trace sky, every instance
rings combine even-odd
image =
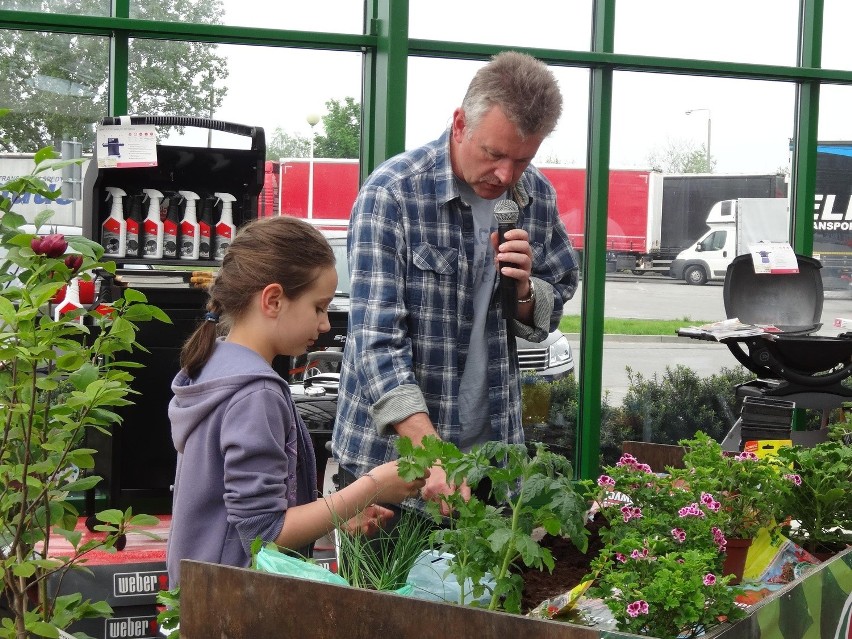
[[[672,142],[699,146],[707,144],[709,117],[711,153],[719,173],[766,173],[787,166],[794,123],[794,88],[792,84],[626,72],[614,73],[611,166],[618,168],[647,168],[649,155]],[[798,0],[621,0],[617,5],[615,49],[622,53],[789,65],[795,62]],[[279,127],[291,134],[309,135],[308,114],[325,114],[325,101],[351,96],[361,101],[361,54],[260,48],[225,45],[218,50],[229,59],[228,93],[215,118],[264,127],[269,137]],[[588,49],[592,0],[526,0],[523,11],[507,0],[411,0],[410,33],[412,38],[486,42],[516,46]],[[480,62],[414,59],[410,60],[406,147],[411,147],[436,138],[443,131]],[[362,3],[357,0],[315,0],[310,3],[251,0],[249,12],[244,1],[224,0],[226,24],[360,33]],[[586,69],[554,68],[566,103],[557,130],[543,143],[535,163],[585,164],[588,76]],[[852,8],[846,0],[825,0],[824,67],[852,68],[852,46],[843,26],[852,21]],[[852,140],[852,87],[823,87],[819,137],[823,140]],[[204,131],[190,132],[180,143],[205,144]],[[214,145],[228,146],[237,144],[214,139]]]

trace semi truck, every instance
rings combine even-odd
[[[630,270],[637,274],[652,272],[667,274],[672,260],[696,237],[706,231],[707,209],[717,200],[743,197],[782,197],[786,195],[786,183],[783,175],[745,175],[663,174],[645,170],[615,169],[610,172],[608,221],[606,243],[607,259],[613,270]],[[328,228],[346,226],[358,190],[359,170],[357,160],[290,159],[281,161],[267,161],[265,184],[260,196],[259,209],[261,215],[274,215],[280,212],[310,219]],[[540,169],[556,189],[559,213],[575,248],[582,254],[584,247],[585,208],[585,169],[543,164]]]
[[[682,279],[693,285],[702,285],[709,281],[724,280],[728,266],[736,256],[751,252],[751,247],[763,242],[784,242],[788,241],[790,214],[787,198],[740,198],[718,202],[712,206],[706,220],[709,230],[692,245],[680,253],[671,265],[670,276],[676,279]]]

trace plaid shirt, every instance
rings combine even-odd
[[[467,355],[473,313],[472,262],[474,254],[473,222],[470,208],[463,204],[450,166],[448,130],[439,140],[392,158],[376,169],[362,187],[352,210],[348,238],[349,262],[352,288],[348,331],[341,373],[337,418],[333,435],[333,451],[343,468],[356,476],[396,457],[394,425],[416,412],[427,412],[441,439],[458,444],[462,426],[459,422],[459,386]],[[536,290],[534,327],[512,320],[514,334],[538,343],[559,325],[564,303],[574,295],[578,280],[576,257],[558,214],[554,189],[535,167],[529,166],[512,193],[521,210],[517,225],[528,232],[533,254],[533,274]],[[523,443],[520,385],[515,339],[509,340],[495,284],[486,325],[488,348],[488,404],[481,408],[489,412],[493,439],[514,443]]]

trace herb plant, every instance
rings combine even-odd
[[[431,521],[420,513],[412,511],[403,511],[397,524],[390,531],[380,527],[375,535],[369,536],[358,529],[348,530],[343,521],[335,531],[339,551],[338,573],[352,586],[376,590],[395,590],[405,586],[406,578],[419,555],[428,547],[433,526]]]
[[[90,428],[106,433],[121,419],[115,410],[129,403],[132,362],[121,361],[118,356],[135,348],[136,322],[154,319],[170,321],[160,309],[147,304],[143,294],[130,289],[104,314],[80,308],[56,320],[49,315],[50,301],[72,277],[91,278],[94,272],[114,272],[114,263],[99,263],[103,248],[86,238],[49,234],[44,238],[22,230],[26,220],[11,209],[22,194],[36,194],[53,201],[59,194],[50,190],[38,174],[62,165],[51,147],[36,153],[34,172],[0,186],[10,197],[0,195],[0,244],[6,256],[0,269],[0,516],[0,593],[11,613],[0,621],[0,638],[55,637],[76,619],[110,615],[107,603],[84,601],[79,593],[49,597],[47,582],[84,562],[86,554],[97,548],[113,551],[126,532],[155,524],[156,518],[114,510],[98,513],[95,529],[106,534],[102,538],[82,542],[82,532],[75,530],[79,515],[68,494],[93,489],[101,478],[87,474],[94,466],[94,450],[85,446],[85,434]],[[73,548],[69,556],[55,558],[50,551],[50,532],[62,536]],[[51,211],[44,211],[34,220],[37,231],[50,219]],[[86,315],[86,323],[74,321]]]
[[[587,532],[584,525],[586,504],[573,487],[573,471],[567,459],[550,451],[543,445],[538,445],[534,456],[530,456],[526,446],[490,441],[464,455],[454,444],[428,436],[416,447],[405,437],[397,441],[400,475],[410,480],[419,477],[439,460],[451,484],[460,485],[465,481],[473,490],[487,479],[495,506],[473,495],[467,502],[457,493],[445,497],[454,514],[445,522],[440,513],[440,503],[428,502],[427,509],[441,526],[433,533],[433,539],[442,552],[451,553],[450,571],[459,584],[460,604],[466,599],[464,584],[469,578],[473,585],[473,598],[477,599],[485,593],[484,578],[489,573],[495,581],[488,608],[519,612],[523,582],[517,569],[519,563],[541,570],[553,570],[554,562],[551,553],[533,538],[533,530],[541,526],[548,534],[567,536],[584,552],[587,546]]]

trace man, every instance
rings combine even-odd
[[[555,77],[544,64],[525,54],[503,51],[477,72],[447,131],[438,140],[388,160],[366,180],[353,207],[348,238],[351,284],[351,305],[332,447],[345,476],[357,477],[395,456],[394,435],[405,436],[417,443],[426,435],[436,435],[466,450],[487,440],[523,443],[519,373],[514,335],[540,342],[559,324],[564,304],[575,292],[578,279],[575,255],[557,211],[555,190],[530,163],[561,114],[562,99]],[[506,198],[515,201],[520,211],[516,229],[506,232],[504,242],[498,246],[495,205]],[[518,301],[516,318],[502,317],[497,274],[516,283]],[[421,496],[435,500],[452,491],[441,468],[434,467]]]

